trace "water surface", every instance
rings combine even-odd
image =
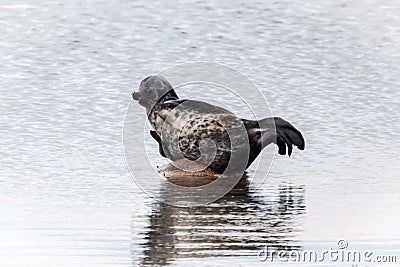
[[[0,261],[2,266],[84,266],[193,265],[263,266],[268,263],[258,261],[257,252],[266,242],[273,247],[294,250],[313,248],[320,250],[336,245],[337,240],[346,239],[352,248],[371,249],[378,254],[400,254],[398,215],[400,166],[397,162],[400,140],[400,122],[398,112],[400,101],[400,5],[391,1],[337,1],[331,2],[305,1],[219,1],[219,5],[205,1],[165,1],[161,3],[122,0],[118,1],[4,1],[0,3],[1,38],[0,43],[1,63],[0,140],[1,151],[0,182]],[[265,93],[274,114],[286,118],[303,132],[307,142],[306,152],[295,151],[291,158],[277,156],[267,181],[261,188],[254,189],[245,182],[229,195],[207,207],[184,209],[166,205],[142,192],[130,177],[123,158],[121,137],[124,113],[130,101],[130,94],[142,78],[176,64],[194,61],[211,61],[226,64],[249,76]],[[208,98],[223,102],[226,93],[198,90],[185,97]],[[246,112],[232,101],[231,110],[245,117]]]

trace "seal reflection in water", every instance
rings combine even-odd
[[[237,167],[237,172],[243,172],[257,157],[268,144],[274,143],[278,146],[280,155],[291,154],[294,145],[302,151],[306,145],[301,133],[287,121],[278,117],[269,117],[258,121],[254,120],[242,119],[226,109],[200,101],[180,99],[169,82],[163,76],[149,76],[141,81],[139,89],[132,94],[133,99],[145,108],[148,119],[153,129],[149,132],[159,145],[159,154],[175,162],[164,167],[162,172],[166,175],[176,173],[176,169],[183,169],[189,173],[194,171],[204,176],[208,176],[226,171],[229,163],[233,161],[234,155],[239,155],[241,162],[236,161],[233,165]]]
[[[268,245],[270,250],[281,251],[291,252],[301,250],[301,234],[304,228],[303,221],[306,208],[305,193],[305,186],[287,183],[283,180],[277,180],[264,189],[263,194],[249,188],[250,181],[244,176],[233,189],[223,197],[209,205],[186,208],[173,206],[165,203],[169,201],[159,201],[152,206],[152,211],[149,215],[149,224],[143,233],[143,239],[132,238],[132,244],[139,243],[143,250],[143,256],[135,257],[132,261],[142,261],[140,266],[163,266],[176,263],[188,262],[195,266],[202,266],[202,261],[213,262],[224,257],[234,256],[232,257],[245,256],[248,263],[241,266],[250,266],[262,263],[261,266],[268,266],[269,260],[261,263],[258,257],[260,251]],[[160,199],[164,200],[168,199],[174,189],[167,184],[162,191]],[[132,218],[132,232],[136,232],[137,216],[136,211]],[[233,263],[228,258],[225,262]]]

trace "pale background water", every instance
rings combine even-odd
[[[1,83],[0,120],[0,266],[133,266],[144,265],[201,266],[268,266],[257,259],[257,251],[265,244],[290,250],[336,248],[337,239],[347,239],[350,248],[375,251],[375,255],[400,255],[399,201],[400,169],[398,161],[400,141],[400,3],[393,1],[220,1],[218,5],[210,1],[165,1],[161,4],[150,1],[14,1],[0,0],[0,79]],[[130,94],[142,78],[176,64],[194,61],[211,61],[226,64],[248,75],[266,94],[273,113],[292,121],[304,134],[308,144],[304,153],[295,149],[293,157],[277,157],[266,183],[260,189],[248,189],[245,185],[208,207],[185,209],[168,206],[149,197],[134,184],[125,165],[122,150],[122,128],[125,110],[130,101]],[[195,91],[190,97],[209,97],[206,91]],[[242,113],[233,103],[231,108],[238,114]],[[352,263],[331,263],[350,267]],[[224,94],[217,94],[213,99],[223,98]]]

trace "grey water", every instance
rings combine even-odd
[[[400,141],[400,3],[393,1],[213,1],[103,1],[18,1],[0,0],[0,7],[0,148],[0,266],[262,266],[269,264],[256,257],[263,246],[290,251],[336,248],[338,240],[345,240],[351,249],[370,250],[376,255],[397,255],[400,262],[399,193],[400,165],[398,161]],[[273,114],[291,121],[306,137],[306,151],[295,150],[292,157],[277,156],[267,179],[260,188],[252,188],[246,180],[223,198],[205,207],[182,208],[171,206],[149,196],[133,181],[125,164],[122,143],[123,120],[133,92],[142,78],[182,62],[215,62],[227,65],[247,75],[265,94]],[[204,89],[186,93],[186,97],[224,102],[225,94]],[[233,100],[230,109],[240,116],[246,113]],[[148,153],[158,161],[157,150]],[[348,266],[352,263],[331,263],[326,264]],[[145,121],[144,111],[136,118]],[[146,154],[132,160],[142,161]]]

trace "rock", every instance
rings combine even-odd
[[[204,185],[209,183],[220,177],[220,175],[201,163],[183,158],[173,162],[167,164],[161,167],[158,171],[171,182],[177,185],[183,186],[194,187]]]

